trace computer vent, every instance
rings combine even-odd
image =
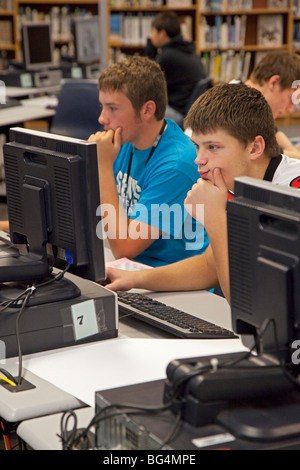
[[[253,200],[264,203],[269,203],[270,201],[270,192],[264,189],[253,186],[248,185],[250,186],[245,185],[243,188],[243,194],[242,192],[243,197],[248,199]]]
[[[76,143],[66,142],[57,142],[56,147],[56,152],[60,153],[64,153],[70,155],[77,155],[78,153],[77,149],[77,145]]]
[[[250,232],[248,219],[236,215],[229,212],[228,215],[228,233],[229,255],[230,271],[231,293],[231,306],[250,314],[252,311],[252,298],[251,293],[252,281],[250,257],[250,240],[249,238]]]
[[[59,243],[66,243],[73,244],[73,216],[70,195],[71,194],[69,173],[68,169],[63,168],[58,166],[54,166],[55,186],[56,194],[57,216],[57,232]]]
[[[17,226],[22,227],[23,223],[22,211],[20,190],[19,177],[18,159],[14,156],[9,155],[5,155],[5,177],[6,181],[7,201],[10,221]]]

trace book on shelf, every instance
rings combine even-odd
[[[181,16],[179,17],[181,30],[182,35],[186,40],[191,41],[193,40],[193,26],[192,17],[191,15],[187,15],[185,16]]]
[[[258,15],[257,24],[257,45],[263,46],[274,47],[279,46],[283,44],[283,14],[275,14],[273,15]]]
[[[293,47],[296,48],[300,48],[300,21],[296,21],[295,23],[294,21],[293,36]]]
[[[12,25],[11,21],[7,20],[1,20],[0,23],[0,44],[3,45],[9,45],[13,43],[12,29]]]
[[[5,11],[13,11],[14,9],[14,0],[0,0],[0,10]]]
[[[110,22],[110,32],[109,37],[110,41],[119,42],[121,41],[122,27],[122,19],[123,15],[120,13],[111,13],[109,18]]]

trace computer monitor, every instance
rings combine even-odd
[[[54,66],[53,55],[54,46],[51,35],[51,25],[47,22],[27,22],[22,24],[21,29],[23,64],[25,70],[30,71],[39,71],[50,68]]]
[[[300,317],[300,189],[276,185],[270,182],[246,177],[235,178],[234,198],[227,202],[229,265],[232,327],[241,337],[248,349],[235,353],[173,360],[168,366],[164,394],[165,404],[173,397],[181,397],[173,401],[172,410],[177,413],[181,402],[183,419],[194,426],[217,423],[234,436],[265,442],[293,436],[294,431],[299,434],[299,358]],[[288,406],[283,414],[283,406]]]
[[[89,143],[75,139],[48,133],[19,128],[10,128],[10,141],[4,145],[4,160],[7,196],[7,202],[11,241],[18,251],[7,257],[0,257],[0,295],[6,295],[6,283],[35,282],[40,282],[49,277],[53,268],[64,269],[68,266],[71,273],[96,282],[105,280],[105,268],[104,251],[101,221],[97,214],[97,209],[100,205],[100,194],[98,170],[97,147],[95,143]],[[57,299],[65,295],[70,298],[80,294],[69,282],[71,290],[64,293],[61,283],[58,288]],[[46,298],[41,301],[50,301],[45,291]]]
[[[230,278],[232,323],[234,331],[249,338],[255,338],[256,348],[261,353],[267,352],[275,354],[281,349],[288,350],[294,340],[300,338],[300,190],[290,187],[278,186],[268,182],[246,177],[242,177],[235,180],[235,197],[228,202],[227,210],[228,216],[228,235]]]
[[[75,60],[78,64],[89,64],[95,62],[100,62],[101,52],[100,27],[100,21],[99,16],[85,16],[87,17],[74,18],[72,22],[72,29],[74,38]]]

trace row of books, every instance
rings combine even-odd
[[[201,18],[199,33],[199,45],[200,49],[210,48],[215,47],[225,49],[234,47],[239,48],[244,46],[247,32],[247,15],[231,15],[223,16],[217,15],[209,19],[203,15]],[[272,15],[257,15],[257,35],[255,44],[262,46],[277,47],[283,44],[284,40],[284,19],[282,14],[276,14]],[[213,23],[208,23],[208,20]]]
[[[122,13],[111,13],[110,18],[110,41],[117,43],[123,46],[145,46],[147,39],[151,32],[151,25],[155,14],[149,13],[144,13],[140,12],[136,13],[120,12]],[[181,30],[184,37],[189,40],[192,40],[192,16],[180,16]]]
[[[113,8],[144,7],[160,7],[164,5],[164,4],[163,0],[110,0],[110,7]]]
[[[252,0],[200,0],[200,10],[203,12],[218,12],[227,11],[252,10]]]
[[[212,12],[235,11],[246,11],[250,10],[255,7],[252,0],[200,0],[200,10],[204,12]],[[288,0],[267,0],[265,7],[269,9],[273,9],[288,8]],[[300,0],[292,0],[296,3],[300,1]]]
[[[213,17],[213,24],[209,25],[205,16],[201,17],[199,33],[199,45],[201,49],[205,48],[216,47],[220,48],[241,47],[245,44],[246,24],[247,19],[245,15],[235,15],[233,16],[229,15],[225,17],[217,16]]]
[[[236,52],[232,50],[224,51],[223,52],[213,51],[209,53],[202,53],[202,61],[207,74],[209,76],[213,78],[215,83],[222,82],[228,82],[235,79],[245,81],[249,75],[252,53],[248,51],[244,51]]]
[[[190,6],[193,4],[193,0],[110,0],[110,8],[117,8],[148,7],[159,7],[163,6],[172,7],[177,7]]]

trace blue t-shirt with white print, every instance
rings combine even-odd
[[[146,164],[151,148],[144,150],[137,150],[130,144],[123,144],[114,165],[114,172],[118,194],[129,217],[160,229],[163,234],[156,240],[144,251],[134,260],[154,267],[171,263],[202,253],[208,245],[208,238],[202,224],[194,220],[186,211],[183,204],[187,193],[199,177],[195,163],[196,153],[195,147],[181,129],[173,121],[166,119],[167,125],[161,138],[150,159]],[[129,165],[130,173],[128,178]]]

